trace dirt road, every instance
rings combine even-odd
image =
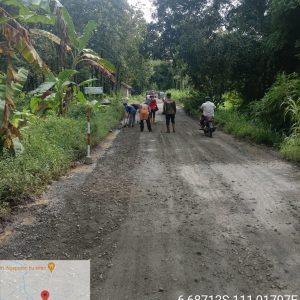
[[[269,150],[237,141],[218,130],[211,140],[198,130],[198,123],[179,111],[177,118],[177,133],[165,133],[161,114],[152,132],[139,133],[138,127],[122,129],[111,144],[98,159],[97,165],[93,169],[81,166],[74,170],[69,176],[54,184],[39,202],[25,208],[16,222],[0,235],[0,259],[91,259],[92,271],[92,300],[155,300],[177,300],[181,294],[185,300],[191,295],[276,295],[297,294],[300,299],[300,172],[299,168],[281,160]]]

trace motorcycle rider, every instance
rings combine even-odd
[[[202,111],[202,115],[200,121],[201,128],[204,128],[204,124],[205,120],[209,117],[214,117],[214,112],[216,108],[215,104],[214,103],[209,100],[211,100],[210,97],[206,96],[205,98],[205,102],[199,107],[199,111],[200,109]]]

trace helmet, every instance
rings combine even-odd
[[[205,101],[210,101],[211,100],[209,96],[206,96],[205,99]]]

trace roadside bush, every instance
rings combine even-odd
[[[87,127],[86,112],[85,114],[79,108],[75,114],[76,108],[72,113],[77,115],[77,119],[68,117],[64,118],[50,116],[46,119],[37,118],[29,127],[23,130],[22,139],[22,143],[25,149],[23,153],[15,157],[6,153],[1,157],[0,166],[0,219],[7,212],[11,204],[15,202],[15,199],[25,197],[30,194],[37,192],[52,180],[57,178],[68,171],[71,162],[83,156],[86,152]],[[106,108],[104,112],[93,112],[91,123],[91,132],[93,145],[97,144],[100,140],[104,138],[111,129],[117,125],[123,112],[123,108],[118,102],[114,101],[112,106]]]
[[[171,98],[177,102],[183,103],[184,99],[190,96],[190,90],[183,90],[171,89],[169,90],[168,90],[164,93],[171,93]]]
[[[199,117],[201,113],[199,110],[200,105],[204,102],[205,96],[205,94],[197,93],[190,93],[190,96],[185,98],[184,97],[183,103],[184,109],[187,114],[193,117]]]
[[[242,98],[241,96],[238,92],[234,91],[231,91],[224,93],[222,97],[222,108],[227,109],[233,109],[241,106],[242,102]]]
[[[200,97],[197,97],[193,96],[195,97],[190,97],[186,98],[183,102],[185,112],[189,115],[195,117],[199,117],[200,115],[199,107],[203,101]]]
[[[225,132],[232,134],[239,138],[246,139],[255,142],[259,144],[263,144],[271,146],[278,146],[282,140],[281,135],[273,131],[262,123],[253,122],[250,117],[247,117],[246,115],[234,110],[218,110],[215,115],[216,123],[224,128]]]
[[[281,148],[280,150],[284,157],[290,160],[300,162],[300,136],[299,134],[297,135],[293,135],[285,139],[281,146]]]
[[[110,106],[106,107],[104,112],[94,112],[92,115],[91,129],[92,143],[94,145],[98,144],[100,140],[102,140],[106,136],[109,131],[118,125],[124,113],[124,108],[122,104],[116,100],[112,102],[112,106]],[[85,135],[86,133],[86,128],[85,130]]]
[[[293,123],[292,129],[292,133],[290,136],[285,139],[281,147],[281,151],[286,158],[300,162],[300,97],[296,100],[294,100],[290,98],[286,103],[287,107],[286,110],[286,114],[288,114],[291,119]]]
[[[258,119],[267,124],[271,126],[272,129],[289,131],[292,125],[292,121],[289,115],[286,115],[285,110],[286,112],[287,105],[289,98],[294,100],[300,98],[300,77],[295,74],[285,75],[287,74],[280,74],[274,84],[266,94],[260,101],[256,101],[251,105],[251,109],[253,118]]]
[[[77,144],[79,149],[80,141],[80,135],[77,131],[78,125],[78,121],[74,120],[52,117],[46,120],[38,119],[28,128],[24,131],[22,140],[25,150],[22,154],[16,157],[8,156],[4,156],[0,163],[1,180],[0,185],[0,201],[9,200],[19,195],[34,192],[47,183],[51,179],[57,177],[65,172],[70,162],[76,155],[69,150],[74,146],[74,140],[78,140]]]

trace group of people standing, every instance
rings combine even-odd
[[[137,111],[139,111],[140,125],[140,129],[142,133],[144,130],[144,121],[146,122],[147,126],[149,132],[152,132],[152,124],[155,124],[155,120],[156,112],[159,110],[157,105],[157,101],[153,95],[148,98],[146,98],[145,102],[141,104],[132,104],[124,103],[125,111],[127,115],[128,125],[130,127],[134,127],[136,116]],[[170,121],[172,124],[173,133],[175,131],[175,125],[176,105],[175,101],[171,99],[171,94],[167,92],[166,99],[163,99],[163,113],[166,118],[167,133],[170,133]]]

